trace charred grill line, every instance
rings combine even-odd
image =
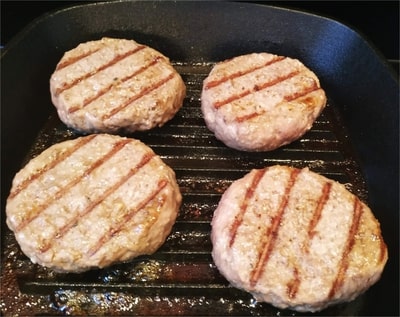
[[[297,267],[294,267],[293,272],[293,279],[288,283],[287,287],[287,291],[288,297],[294,299],[296,296],[301,281]]]
[[[276,105],[277,106],[286,102],[289,102],[298,99],[307,95],[315,91],[320,89],[316,84],[314,81],[314,85],[305,89],[301,91],[299,91],[291,95],[286,96],[282,99],[285,100],[281,102]],[[262,115],[266,113],[266,111],[263,111],[259,112],[254,112],[244,116],[236,117],[236,121],[240,123],[258,116]]]
[[[14,198],[16,196],[27,187],[33,181],[38,178],[45,173],[53,168],[59,163],[64,160],[71,155],[80,148],[91,141],[97,135],[92,135],[87,138],[82,139],[72,147],[67,150],[63,152],[58,152],[59,156],[57,157],[53,160],[48,165],[37,171],[28,178],[23,181],[14,191],[10,193],[9,198],[10,199]]]
[[[116,87],[114,83],[99,91],[97,94],[91,97],[86,99],[81,106],[77,106],[73,107],[68,110],[69,113],[73,113],[83,108],[99,98],[108,92],[114,87]],[[149,63],[143,66],[131,74],[127,75],[118,82],[120,83],[124,82],[138,75],[157,63],[161,59],[163,58],[160,57],[156,57]]]
[[[92,50],[78,56],[76,56],[74,57],[59,63],[56,67],[56,70],[59,70],[75,63],[80,60],[85,58],[95,53],[101,49],[99,48]]]
[[[326,203],[329,199],[330,192],[332,185],[332,183],[328,182],[324,184],[321,195],[316,208],[314,212],[313,216],[309,224],[308,231],[308,238],[307,242],[306,253],[310,252],[309,251],[309,244],[316,232],[314,230],[318,223],[321,217],[322,211]]]
[[[142,160],[123,177],[115,184],[105,190],[102,195],[93,200],[81,213],[72,219],[64,226],[58,231],[58,233],[51,238],[40,247],[40,252],[45,252],[51,248],[51,246],[55,239],[59,239],[68,232],[71,228],[75,226],[79,219],[86,216],[88,214],[98,205],[109,196],[123,184],[135,174],[154,157],[154,153],[148,153],[143,156]]]
[[[336,292],[342,287],[346,272],[349,265],[349,255],[355,243],[355,236],[358,230],[359,225],[361,217],[363,212],[363,208],[362,204],[358,198],[354,196],[354,207],[352,223],[348,233],[348,237],[346,243],[341,259],[339,263],[339,268],[335,279],[332,285],[332,287],[328,295],[328,298],[331,299],[335,296]]]
[[[246,90],[237,95],[233,95],[228,98],[224,100],[220,101],[214,103],[214,107],[217,109],[227,104],[240,99],[246,96],[256,92],[273,86],[278,84],[299,74],[298,70],[294,71],[293,71],[288,74],[274,78],[273,80],[266,82],[260,85],[256,85],[251,89]]]
[[[331,191],[332,183],[328,182],[324,184],[322,189],[321,194],[316,207],[309,224],[307,233],[308,233],[307,237],[309,238],[304,241],[305,248],[304,246],[304,252],[305,254],[309,253],[310,244],[312,239],[316,232],[314,230],[318,223],[321,218],[322,211],[326,203],[329,199],[330,189]],[[298,267],[294,263],[293,274],[293,278],[287,285],[287,293],[289,298],[294,299],[296,296],[298,290],[301,283],[301,276]]]
[[[102,117],[102,121],[110,118],[122,110],[127,107],[133,102],[139,99],[160,87],[166,83],[170,80],[175,77],[175,73],[170,73],[168,76],[162,79],[154,84],[153,85],[144,87],[138,94],[133,96],[127,100],[127,101],[111,110],[110,112]]]
[[[208,82],[205,86],[205,89],[209,89],[217,86],[229,80],[240,77],[260,69],[285,59],[287,57],[279,56],[278,56],[273,59],[261,65],[245,70],[240,70],[237,72],[225,77],[222,77],[221,79]],[[229,61],[230,60],[226,61],[229,62]]]
[[[267,170],[267,168],[264,169],[256,171],[251,184],[248,188],[247,190],[239,211],[238,215],[236,215],[233,223],[230,229],[230,233],[231,237],[229,245],[229,247],[232,247],[236,237],[237,231],[242,222],[248,206],[249,201],[250,201],[254,194],[260,181],[263,177],[265,173]]]
[[[109,67],[128,57],[145,48],[145,46],[141,45],[140,45],[131,50],[128,51],[122,54],[117,55],[114,59],[101,66],[94,71],[86,74],[85,75],[75,79],[72,82],[68,83],[63,83],[62,87],[57,89],[54,95],[58,95],[66,90],[68,90],[81,81],[91,77]],[[74,62],[80,61],[79,60],[79,59],[75,59]],[[68,64],[71,65],[72,63]]]
[[[261,242],[260,255],[256,264],[255,265],[253,270],[250,275],[250,284],[253,288],[262,274],[272,252],[277,238],[279,233],[279,225],[284,213],[288,203],[290,199],[290,193],[296,181],[297,176],[302,171],[299,169],[294,169],[291,174],[276,215],[273,217],[271,226],[269,227]]]
[[[302,90],[303,91],[298,91],[294,93],[291,95],[285,96],[284,99],[287,102],[289,102],[300,98],[307,95],[308,94],[320,89],[315,81],[313,81],[313,85]]]
[[[129,143],[129,139],[127,139],[120,142],[116,143],[110,151],[102,157],[97,160],[88,168],[80,175],[71,180],[66,186],[58,190],[54,197],[51,197],[45,202],[35,208],[34,213],[30,218],[26,220],[17,227],[17,232],[21,230],[32,221],[38,217],[42,211],[49,207],[52,204],[62,197],[65,193],[81,181],[84,176],[89,174],[104,163],[125,146],[125,144]]]
[[[137,212],[146,207],[164,188],[168,183],[168,181],[164,179],[159,180],[157,187],[149,196],[139,203],[137,207],[130,211],[122,217],[122,220],[113,227],[104,235],[100,239],[95,246],[90,249],[88,253],[92,256],[106,243],[113,238],[114,235],[121,231]],[[158,208],[161,208],[165,201],[165,199],[161,199],[158,204]],[[150,217],[152,224],[157,220],[157,217]],[[150,229],[151,225],[147,227]],[[142,234],[146,236],[146,233]]]

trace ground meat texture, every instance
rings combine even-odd
[[[90,41],[79,45],[63,55],[50,79],[50,86],[51,98],[60,118],[66,125],[79,131],[89,133],[98,132],[109,133],[143,131],[163,125],[173,117],[183,104],[186,91],[185,85],[181,77],[171,64],[168,58],[159,52],[148,46],[140,44],[132,40],[109,38],[103,38],[99,40]]]
[[[213,216],[211,240],[213,245],[212,256],[219,270],[231,284],[252,294],[257,301],[266,302],[283,309],[287,308],[302,312],[315,312],[337,303],[351,301],[379,280],[388,258],[387,248],[381,234],[379,223],[368,206],[346,189],[343,185],[315,173],[306,168],[300,169],[279,165],[251,171],[242,178],[233,182],[223,195]]]
[[[235,149],[246,151],[270,151],[299,139],[306,132],[311,128],[314,122],[326,105],[326,96],[316,75],[298,60],[266,53],[254,53],[236,57],[216,64],[204,81],[201,97],[201,107],[207,127],[226,145]]]
[[[63,272],[80,272],[95,268],[101,268],[120,262],[128,261],[137,256],[154,253],[164,242],[170,232],[178,214],[182,198],[175,177],[174,171],[163,162],[149,147],[137,140],[118,136],[103,134],[93,134],[53,145],[32,160],[15,175],[6,206],[7,225],[13,232],[23,252],[35,263]]]

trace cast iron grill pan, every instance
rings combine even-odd
[[[244,315],[255,315],[276,314],[278,310],[266,304],[258,304],[247,294],[232,287],[218,272],[211,258],[210,222],[221,195],[231,183],[252,169],[278,164],[285,164],[298,167],[307,167],[321,174],[346,184],[349,190],[366,200],[366,191],[359,167],[346,136],[345,129],[335,109],[334,102],[329,98],[328,105],[311,130],[300,140],[275,151],[258,153],[248,153],[230,149],[217,140],[205,125],[200,108],[200,95],[203,81],[211,69],[213,63],[193,64],[175,63],[175,67],[182,76],[187,86],[187,95],[183,106],[174,119],[161,128],[127,135],[141,140],[151,147],[162,159],[174,169],[183,197],[183,203],[176,223],[165,244],[155,254],[138,258],[128,263],[120,264],[104,269],[78,274],[58,274],[33,264],[22,254],[13,242],[7,253],[9,264],[16,273],[20,289],[23,293],[49,295],[55,311],[76,314],[88,313],[123,314],[129,312],[140,315],[149,314],[153,315],[168,314],[176,315],[201,314],[211,314],[223,315],[229,313]],[[38,136],[26,160],[35,156],[44,149],[57,142],[77,137],[78,133],[65,127],[59,120],[54,110]],[[339,310],[353,309],[353,303],[325,310],[326,315]],[[11,243],[14,237],[7,237]]]
[[[211,258],[210,222],[221,195],[229,185],[252,169],[278,164],[305,167],[344,184],[352,192],[368,203],[381,223],[385,240],[389,248],[389,260],[381,281],[351,303],[331,307],[315,315],[398,315],[398,285],[393,284],[398,276],[398,260],[394,254],[398,252],[398,209],[394,198],[399,195],[395,172],[398,134],[398,85],[374,51],[354,32],[331,20],[282,9],[248,4],[219,2],[147,2],[113,1],[105,3],[76,7],[54,13],[34,23],[5,49],[2,58],[2,102],[2,154],[2,184],[3,208],[14,173],[30,159],[53,144],[80,136],[60,122],[49,98],[49,78],[63,52],[85,41],[106,36],[132,38],[157,49],[169,57],[186,83],[187,93],[183,107],[172,120],[162,127],[128,136],[142,140],[175,170],[183,198],[179,216],[167,241],[156,253],[104,269],[78,274],[60,274],[31,263],[21,252],[12,234],[2,221],[2,273],[0,307],[3,315],[217,315],[310,315],[277,309],[268,304],[255,302],[249,294],[234,288],[220,275]],[[255,51],[267,51],[299,59],[317,73],[327,94],[328,104],[309,132],[291,144],[270,152],[250,153],[233,150],[220,143],[206,127],[200,109],[200,95],[203,81],[216,61]]]

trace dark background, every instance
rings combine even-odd
[[[385,58],[389,60],[394,67],[398,69],[399,53],[399,1],[251,1],[260,4],[272,5],[300,10],[332,18],[349,26],[358,32],[378,49],[382,53]],[[73,5],[86,3],[91,1],[55,1],[1,1],[1,43],[2,47],[6,46],[13,36],[20,31],[33,20],[45,13],[57,10],[64,7]]]

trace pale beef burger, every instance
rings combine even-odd
[[[307,132],[326,105],[326,96],[316,75],[298,60],[290,58],[267,53],[255,53],[236,57],[216,64],[204,81],[201,97],[201,107],[207,127],[226,145],[238,150],[249,151],[270,151],[296,140]]]
[[[351,193],[342,185],[306,169],[298,169],[286,166],[273,166],[262,169],[253,170],[242,178],[232,183],[223,195],[213,217],[211,238],[213,246],[212,255],[216,265],[220,271],[232,285],[251,293],[257,301],[266,302],[283,309],[287,308],[302,312],[315,312],[334,304],[352,300],[365,291],[380,278],[388,257],[387,247],[382,237],[379,223],[365,203]]]
[[[128,132],[148,130],[157,126],[161,126],[171,119],[182,106],[186,91],[185,85],[181,77],[173,67],[168,58],[159,52],[149,47],[128,39],[103,38],[99,40],[91,41],[81,44],[64,54],[51,77],[50,82],[51,99],[57,109],[59,117],[66,125],[79,131],[90,133],[95,132],[115,133],[121,131]]]
[[[95,268],[102,268],[115,263],[128,261],[140,255],[152,254],[162,245],[170,232],[176,219],[181,202],[181,195],[175,177],[174,171],[169,167],[147,146],[137,140],[123,137],[103,134],[93,134],[53,145],[32,160],[15,175],[6,206],[7,224],[13,232],[23,252],[35,263],[63,272],[80,272]]]

